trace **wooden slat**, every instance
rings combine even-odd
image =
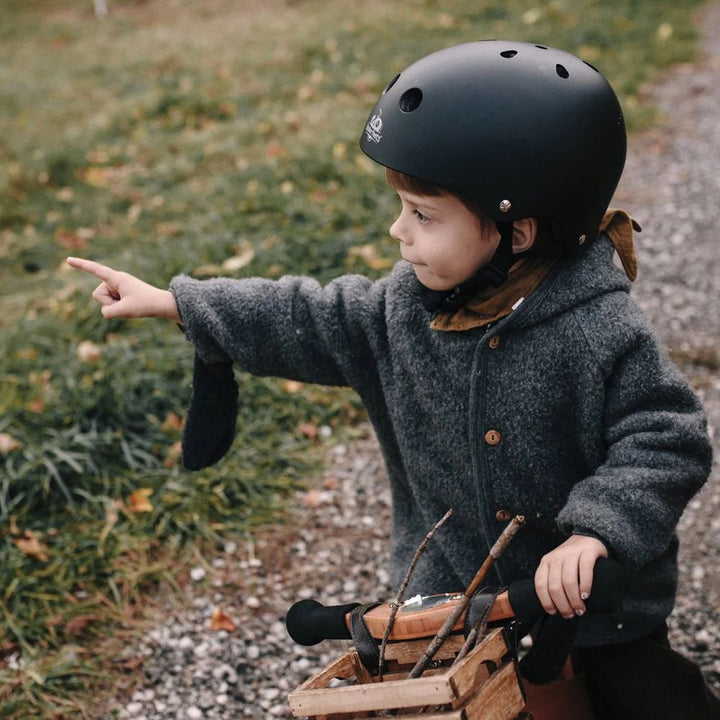
[[[509,662],[490,676],[488,681],[483,685],[478,693],[468,701],[465,707],[466,716],[468,720],[514,720],[520,711],[524,708],[525,702],[517,677],[516,669],[513,663]]]
[[[307,715],[328,714],[336,712],[351,712],[381,709],[420,707],[428,705],[443,705],[451,702],[454,698],[454,692],[446,675],[435,676],[327,689],[299,689],[289,695],[290,707],[295,715]]]
[[[353,677],[355,662],[360,662],[352,657],[358,658],[355,649],[350,649],[299,686],[295,692],[300,692],[312,689],[326,688],[330,681],[337,678],[346,679]]]
[[[402,714],[402,720],[467,720],[462,710],[450,711],[430,714],[421,713],[423,714],[407,715]]]
[[[487,680],[490,675],[490,671],[483,661],[492,661],[497,668],[502,664],[502,659],[508,650],[502,629],[498,628],[490,632],[487,637],[456,665],[449,670],[449,677],[456,694],[456,706],[463,702],[465,698]]]
[[[430,641],[426,637],[424,639],[390,643],[386,647],[385,657],[386,661],[396,660],[400,665],[414,665],[427,647]],[[434,659],[439,660],[453,659],[462,646],[464,639],[461,634],[456,634],[450,636],[437,653]]]

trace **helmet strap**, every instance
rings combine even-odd
[[[512,222],[496,222],[496,226],[500,235],[500,241],[493,256],[488,263],[482,266],[473,277],[451,290],[445,291],[434,291],[424,287],[421,291],[421,297],[423,305],[428,312],[435,312],[440,310],[453,311],[458,309],[475,294],[488,287],[498,287],[506,281],[511,267],[519,259],[519,254],[513,254],[512,247],[513,231],[514,227]]]

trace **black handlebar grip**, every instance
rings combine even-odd
[[[289,634],[296,643],[307,646],[315,645],[326,639],[350,639],[351,635],[346,625],[345,617],[347,613],[359,606],[359,603],[352,603],[344,605],[326,606],[312,599],[305,599],[294,604],[287,613],[286,626]]]
[[[343,605],[325,606],[313,599],[305,599],[294,604],[287,613],[286,626],[290,637],[298,644],[308,646],[317,644],[327,639],[350,639],[351,635],[347,627],[345,616],[361,603],[351,603]],[[589,612],[610,613],[619,608],[626,591],[627,581],[624,571],[618,563],[606,558],[599,558],[595,565],[591,597],[585,602]],[[511,584],[508,589],[509,601],[515,615],[519,620],[532,621],[544,612],[535,591],[533,580],[521,580]]]
[[[621,604],[627,589],[627,579],[624,569],[615,561],[608,558],[599,558],[595,564],[592,589],[590,596],[586,602],[588,612],[604,614],[611,613],[618,609]],[[533,580],[521,580],[510,584],[508,591],[509,600],[517,619],[529,621],[538,616],[544,611],[536,594]]]

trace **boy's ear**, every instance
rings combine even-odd
[[[538,224],[536,218],[524,218],[513,222],[513,234],[512,249],[514,254],[518,254],[531,248],[537,238]]]

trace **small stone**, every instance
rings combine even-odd
[[[182,650],[189,650],[193,648],[196,644],[194,640],[188,636],[183,636],[178,643],[178,648]]]
[[[190,577],[193,582],[199,582],[203,580],[206,576],[207,572],[203,567],[195,567],[190,570]]]

